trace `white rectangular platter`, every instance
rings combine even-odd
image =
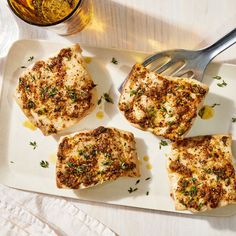
[[[170,144],[160,149],[159,144],[161,139],[151,134],[132,127],[119,111],[117,105],[119,94],[118,89],[135,62],[141,62],[147,55],[139,53],[117,50],[82,46],[84,56],[92,59],[87,65],[97,85],[99,96],[108,91],[114,100],[114,104],[104,103],[96,108],[95,111],[70,130],[70,132],[96,128],[100,125],[114,127],[133,132],[136,138],[137,149],[141,168],[141,175],[140,182],[136,184],[137,179],[131,178],[124,178],[89,189],[79,190],[67,190],[57,189],[55,181],[55,164],[57,143],[59,136],[44,137],[38,129],[34,131],[24,126],[26,118],[12,97],[20,74],[24,70],[20,66],[27,66],[35,61],[49,56],[64,47],[71,45],[45,41],[22,40],[14,43],[7,57],[1,93],[0,114],[0,182],[4,184],[15,188],[85,200],[150,209],[175,212],[174,205],[169,193],[169,185],[166,167],[167,154],[170,150]],[[215,114],[213,118],[206,120],[202,120],[198,117],[189,135],[190,136],[221,133],[232,133],[234,139],[236,135],[236,123],[232,123],[232,118],[236,113],[235,103],[236,99],[236,66],[224,64],[211,64],[205,73],[204,82],[210,86],[210,91],[206,99],[205,104],[211,105],[215,103],[220,104],[214,108]],[[203,215],[224,216],[236,214],[236,204],[222,208],[211,211]],[[221,75],[228,86],[220,87],[216,85],[219,81],[211,78],[216,75]],[[49,161],[49,168],[43,168],[39,165],[41,160]],[[37,142],[37,148],[33,149],[29,142]],[[110,62],[114,56],[118,62],[117,65]],[[236,141],[233,140],[233,152],[236,153]],[[127,192],[130,187],[138,189],[132,193]],[[35,57],[32,62],[27,62],[31,56]],[[104,114],[103,118],[97,116],[98,112]],[[181,213],[191,213],[186,211]]]

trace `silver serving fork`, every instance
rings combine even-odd
[[[236,28],[230,32],[212,45],[203,49],[195,51],[186,50],[182,49],[170,50],[157,53],[147,58],[142,64],[144,67],[149,67],[151,71],[154,71],[160,74],[178,77],[184,77],[193,78],[199,81],[202,81],[204,72],[206,68],[210,61],[220,53],[229,47],[236,43]],[[123,85],[118,89],[121,91]]]

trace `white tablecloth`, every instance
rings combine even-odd
[[[89,216],[77,207],[76,204],[72,204],[69,200],[50,196],[17,190],[0,185],[0,235],[3,236],[7,235],[12,236],[18,236],[31,235],[36,236],[38,235],[43,236],[70,235],[93,236],[115,236],[115,233],[97,220]]]

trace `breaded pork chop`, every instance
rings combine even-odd
[[[214,135],[210,136],[203,136],[188,138],[174,142],[172,146],[172,153],[170,156],[168,163],[168,170],[171,187],[171,194],[175,202],[175,208],[178,210],[189,210],[195,212],[208,210],[236,203],[236,180],[235,171],[232,160],[231,145],[232,141],[230,135]]]
[[[130,73],[126,82],[123,87],[119,102],[119,108],[124,114],[127,120],[136,127],[145,130],[153,132],[156,135],[173,140],[182,138],[191,127],[194,119],[197,115],[198,110],[204,98],[208,91],[208,86],[192,79],[184,78],[178,78],[163,76],[149,70],[140,64],[136,64]]]
[[[60,188],[81,189],[94,186],[104,182],[117,179],[117,178],[125,176],[130,177],[139,177],[140,175],[134,137],[132,133],[114,128],[99,127],[96,130],[84,131],[66,136],[61,138],[59,145],[57,154],[58,158],[56,168],[56,178],[57,186]]]
[[[95,85],[85,66],[84,60],[81,55],[81,50],[78,44],[71,47],[65,48],[54,56],[50,58],[36,62],[33,66],[29,68],[20,76],[15,95],[17,101],[24,113],[35,126],[41,129],[44,135],[54,134],[75,124],[95,108],[96,92]]]

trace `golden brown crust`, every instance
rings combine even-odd
[[[95,185],[100,184],[106,181],[114,180],[120,177],[126,176],[131,177],[136,177],[140,176],[137,155],[135,147],[135,142],[133,134],[129,132],[120,130],[113,128],[98,127],[97,129],[89,131],[85,131],[66,136],[60,139],[57,156],[58,156],[57,165],[57,173],[56,180],[58,188],[63,188],[80,189],[94,186]]]
[[[95,85],[87,71],[85,64],[81,55],[81,50],[78,44],[72,47],[62,49],[57,55],[46,60],[37,61],[34,65],[23,73],[19,79],[19,83],[16,90],[16,99],[24,113],[34,125],[41,129],[44,135],[54,134],[75,124],[93,110],[95,106],[96,92]]]
[[[175,206],[177,210],[190,210],[194,212],[203,211],[227,205],[236,203],[236,179],[235,172],[232,161],[231,144],[232,140],[230,135],[211,135],[189,138],[188,138],[174,142],[172,146],[172,153],[168,162],[168,170],[172,191],[172,196],[175,202]]]
[[[198,109],[208,91],[207,85],[205,85],[195,80],[183,78],[173,78],[159,75],[154,72],[147,71],[148,69],[137,63],[133,68],[128,77],[128,79],[123,87],[119,102],[119,109],[122,111],[129,122],[136,127],[141,129],[150,131],[157,135],[173,140],[182,138],[191,127],[193,121],[197,114]]]

